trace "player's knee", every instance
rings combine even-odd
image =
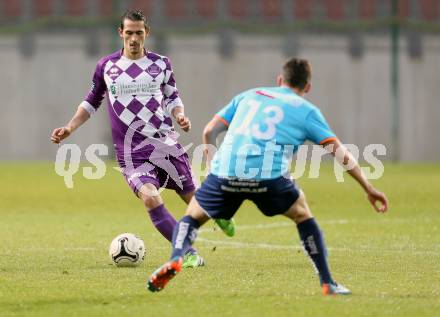
[[[145,185],[139,190],[138,195],[139,199],[140,198],[147,209],[151,209],[156,207],[162,204],[163,202],[157,190],[154,186],[145,186]]]
[[[307,204],[304,193],[301,191],[299,198],[297,200],[292,206],[285,214],[288,218],[292,219],[297,224],[312,217],[311,211],[310,210]]]
[[[161,200],[160,196],[142,196],[141,199],[143,202],[143,203],[148,209],[152,209],[157,207],[163,203],[162,198]]]
[[[202,225],[209,220],[209,218],[205,212],[203,210],[195,198],[193,198],[190,202],[187,209],[186,214],[199,222],[199,225]]]
[[[299,209],[295,214],[293,219],[297,224],[302,222],[312,217],[311,213],[306,209]]]

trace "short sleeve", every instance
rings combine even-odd
[[[91,89],[80,106],[89,112],[90,116],[98,109],[101,104],[105,94],[106,90],[106,86],[103,73],[104,63],[102,60],[97,65],[93,76]]]
[[[336,139],[336,136],[329,126],[321,112],[317,109],[313,109],[307,116],[306,119],[306,123],[307,139],[317,144],[322,144],[326,142],[331,140]]]
[[[223,122],[227,125],[229,125],[233,118],[235,114],[238,105],[243,98],[243,96],[242,95],[238,95],[231,100],[230,103],[225,106],[219,111],[216,113],[216,117],[218,117]]]

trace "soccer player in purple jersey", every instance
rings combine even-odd
[[[187,132],[191,127],[191,122],[184,112],[184,107],[177,88],[171,64],[168,58],[144,49],[144,42],[150,31],[146,18],[140,10],[126,11],[121,20],[119,34],[123,42],[123,49],[101,59],[98,63],[94,74],[92,87],[85,99],[79,106],[77,112],[66,126],[54,129],[51,138],[52,142],[59,143],[66,138],[85,122],[99,107],[105,95],[108,99],[108,110],[117,160],[127,182],[134,192],[143,202],[155,227],[167,240],[172,241],[172,235],[176,221],[166,208],[158,190],[163,187],[173,189],[188,204],[194,194],[195,187],[188,156],[177,140],[177,134],[173,127],[172,116],[181,129]],[[196,267],[204,264],[203,260],[192,247],[185,255],[184,267]],[[232,222],[224,221],[218,224],[226,234],[233,235],[234,229]]]

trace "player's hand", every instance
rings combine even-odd
[[[188,117],[184,116],[183,114],[179,113],[176,117],[176,121],[177,123],[183,131],[188,132],[191,128],[191,123]]]
[[[71,133],[71,132],[70,128],[66,127],[61,127],[53,130],[51,137],[51,141],[54,143],[58,144],[63,140],[68,137]]]
[[[388,200],[384,193],[381,192],[373,188],[368,191],[367,196],[368,194],[368,199],[376,211],[382,213],[386,212],[388,208]]]

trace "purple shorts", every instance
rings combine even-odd
[[[126,180],[133,192],[137,195],[141,187],[145,184],[153,184],[157,189],[164,188],[175,190],[180,195],[195,191],[196,187],[194,178],[191,169],[188,155],[185,153],[178,157],[168,156],[154,163],[149,160],[149,155],[133,155],[131,159],[132,166],[128,166],[124,160],[123,157],[117,156],[118,163],[122,169],[122,172]]]

